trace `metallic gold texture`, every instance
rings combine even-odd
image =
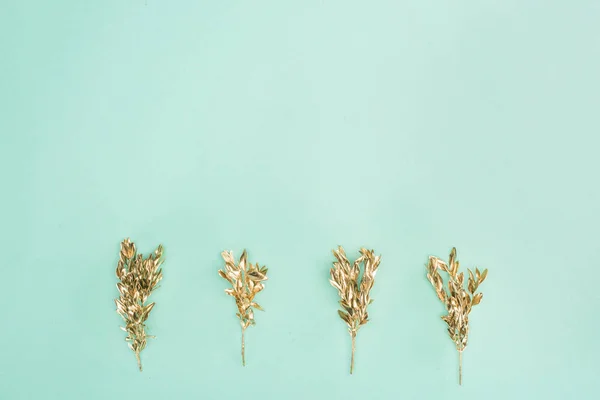
[[[467,269],[469,275],[468,280],[467,289],[464,288],[464,272],[458,273],[459,265],[456,254],[456,248],[453,248],[450,254],[448,264],[436,257],[430,255],[427,267],[427,277],[433,286],[436,292],[438,297],[446,307],[449,314],[441,317],[446,323],[448,327],[448,334],[455,344],[456,348],[459,353],[459,384],[462,384],[462,352],[466,349],[469,331],[469,314],[474,306],[478,305],[482,301],[483,293],[476,293],[479,286],[486,278],[488,273],[486,268],[482,273],[477,267],[474,274],[470,269]],[[448,278],[447,289],[444,289],[444,284],[441,276],[438,270],[442,270],[448,274]]]
[[[333,263],[333,267],[330,271],[330,284],[337,289],[341,299],[339,303],[344,310],[338,310],[339,317],[346,323],[352,342],[352,352],[350,370],[350,374],[353,374],[354,364],[354,357],[356,345],[356,336],[360,327],[368,322],[367,306],[373,302],[369,295],[370,290],[373,286],[376,273],[382,256],[375,256],[373,250],[368,250],[364,248],[360,249],[361,256],[351,265],[343,249],[340,245],[337,250],[332,251],[337,260]],[[360,275],[360,264],[364,264],[362,279],[359,279]]]
[[[163,262],[162,254],[164,250],[160,244],[155,252],[144,259],[141,254],[136,254],[136,245],[127,238],[121,243],[120,258],[116,270],[118,280],[117,287],[121,297],[115,300],[116,310],[125,322],[125,327],[120,328],[127,333],[126,341],[129,347],[135,354],[140,372],[142,371],[142,365],[139,353],[146,347],[147,338],[155,338],[146,334],[145,323],[155,303],[146,304],[147,299],[157,287],[162,277],[162,271],[160,267]]]
[[[245,339],[244,341],[245,330],[251,325],[255,325],[253,308],[257,310],[264,311],[262,307],[254,301],[255,295],[265,288],[263,282],[267,280],[267,275],[268,268],[262,267],[257,264],[248,263],[246,250],[244,250],[237,265],[236,266],[232,251],[223,251],[221,254],[225,262],[225,269],[218,271],[219,275],[231,284],[233,288],[225,289],[226,294],[234,297],[238,311],[235,315],[239,318],[242,331],[241,348],[242,365],[245,366]]]

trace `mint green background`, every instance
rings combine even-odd
[[[2,172],[0,330],[0,399],[464,399],[597,399],[599,391],[599,204],[600,3],[593,1],[296,1],[3,1],[0,13],[1,76],[0,165]],[[140,375],[124,340],[112,299],[117,295],[114,272],[120,241],[129,235],[146,253],[162,242],[166,250],[165,277],[148,327],[157,337],[142,354],[145,371]],[[463,266],[489,268],[482,305],[471,314],[471,341],[465,354],[464,387],[457,386],[457,356],[439,317],[444,311],[424,275],[429,253],[445,257],[454,244]],[[337,294],[327,281],[332,249],[341,243],[354,259],[360,246],[373,248],[384,257],[372,295],[371,322],[358,333],[356,375],[349,376],[350,339],[336,313]],[[217,275],[223,248],[239,253],[246,246],[251,260],[269,266],[271,277],[259,300],[267,310],[247,333],[247,368],[240,366],[238,329],[232,300],[222,292],[227,286]]]

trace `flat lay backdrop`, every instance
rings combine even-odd
[[[600,3],[596,1],[316,1],[43,1],[3,0],[0,15],[0,150],[1,181],[0,398],[5,399],[548,399],[595,399],[600,391],[599,198]],[[142,354],[145,370],[139,374],[113,306],[119,242],[130,236],[146,254],[161,242],[165,247],[164,281],[152,298],[157,303],[149,319],[149,333],[157,336]],[[455,245],[463,267],[489,268],[482,303],[471,314],[471,339],[464,356],[464,386],[457,386],[457,354],[439,317],[445,312],[424,274],[428,255],[446,256]],[[337,293],[327,282],[333,247],[343,245],[353,260],[363,245],[384,256],[372,293],[371,320],[358,334],[355,375],[349,376],[350,339],[337,313]],[[240,333],[233,301],[222,292],[228,285],[217,276],[224,248],[239,254],[247,247],[250,260],[269,266],[270,278],[259,300],[266,310],[247,333],[247,367],[240,364]]]

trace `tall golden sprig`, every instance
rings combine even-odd
[[[369,293],[374,283],[374,279],[380,262],[381,256],[375,256],[373,250],[368,250],[364,248],[360,249],[361,256],[351,265],[343,249],[340,245],[337,250],[332,251],[337,260],[334,264],[330,271],[330,284],[337,289],[341,299],[339,302],[344,311],[338,310],[339,317],[347,324],[349,333],[352,340],[352,354],[351,359],[350,374],[353,374],[356,335],[360,327],[368,322],[367,306],[373,302],[369,295]],[[361,262],[364,266],[363,275],[359,283],[360,267]]]
[[[218,271],[219,275],[233,285],[231,289],[225,289],[226,294],[234,297],[238,310],[236,314],[240,321],[242,332],[241,347],[242,365],[245,366],[245,339],[244,341],[245,330],[251,325],[255,325],[253,308],[259,310],[264,311],[262,307],[254,301],[255,295],[265,288],[263,282],[268,279],[266,275],[268,270],[265,266],[261,267],[257,264],[248,263],[246,249],[242,254],[238,265],[236,266],[232,251],[223,251],[221,254],[225,262],[225,269]]]
[[[121,297],[115,300],[117,311],[125,322],[125,327],[120,327],[128,334],[125,340],[129,342],[128,346],[135,354],[138,364],[139,370],[142,371],[140,352],[145,348],[147,343],[146,338],[155,338],[146,334],[145,323],[155,303],[146,304],[147,299],[157,287],[159,282],[162,278],[162,270],[160,266],[163,261],[162,256],[163,248],[160,244],[155,252],[144,259],[141,254],[136,254],[136,245],[127,238],[121,243],[120,258],[116,270],[116,274],[120,281],[116,284]]]
[[[483,292],[476,293],[479,286],[486,278],[488,273],[487,268],[481,273],[477,267],[474,274],[470,269],[467,269],[469,275],[468,280],[467,289],[464,288],[464,272],[458,273],[459,265],[456,255],[456,248],[453,248],[450,254],[448,264],[436,257],[430,255],[427,267],[428,272],[427,277],[436,291],[438,297],[446,307],[448,315],[440,317],[446,322],[448,329],[448,334],[453,341],[459,354],[459,384],[462,384],[462,353],[465,349],[467,345],[469,330],[469,314],[474,306],[479,305],[483,296]],[[444,289],[444,285],[438,269],[448,273],[448,279],[447,290]]]

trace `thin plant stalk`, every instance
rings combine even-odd
[[[353,372],[354,364],[354,358],[356,346],[355,341],[356,337],[356,333],[352,333],[354,334],[351,334],[352,342],[351,364],[350,369],[350,374],[354,373]]]
[[[462,351],[458,351],[459,355],[459,385],[462,385]]]
[[[245,328],[242,328],[241,345],[241,351],[242,361],[242,365],[245,366],[245,336],[244,338],[245,332]]]

